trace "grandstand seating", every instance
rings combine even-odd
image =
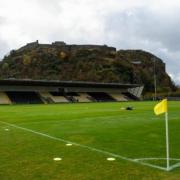
[[[132,94],[128,92],[123,92],[125,93],[121,93],[128,99],[126,100],[139,100],[137,97]]]
[[[62,93],[58,92],[49,92],[51,93],[47,92],[40,92],[41,97],[43,97],[47,103],[62,103],[69,102],[67,98],[64,97]]]
[[[78,98],[76,97],[80,97],[78,96],[80,95],[75,92],[67,92],[69,93],[64,93],[64,97],[70,102],[74,102],[72,103],[77,102],[78,102]]]
[[[51,99],[56,103],[62,103],[69,102],[68,99],[63,96],[51,96]]]
[[[86,93],[79,93],[79,96],[75,97],[78,99],[78,102],[91,102],[91,101],[88,97],[90,96]]]
[[[90,98],[89,100],[88,97],[89,95],[87,93],[83,93],[69,92],[64,93],[58,92],[50,92],[51,96],[51,98],[55,99],[53,98],[57,98],[56,99],[58,98],[56,97],[61,98],[61,102],[91,102]]]
[[[41,98],[42,101],[46,104],[51,103],[49,104],[53,103],[54,103],[54,102],[51,97],[51,94],[48,92],[39,92],[39,94]]]
[[[0,92],[0,104],[13,104],[11,103],[20,104],[34,104],[43,103],[47,104],[52,103],[63,103],[74,102],[72,103],[81,102],[109,102],[120,101],[137,100],[132,94],[128,93],[113,93],[97,92],[93,92],[87,93],[83,92],[83,93],[70,92],[66,93],[58,92],[37,92],[39,93],[33,92],[17,92],[13,91],[15,92]]]
[[[98,102],[110,102],[117,101],[115,99],[108,94],[104,92],[90,92],[92,93],[87,93]]]
[[[0,104],[11,104],[11,100],[9,98],[6,93],[2,92],[0,92]]]
[[[110,93],[110,96],[114,98],[115,99],[117,100],[115,101],[128,101],[128,99],[126,98],[127,97],[122,94],[118,93]]]
[[[43,103],[41,99],[40,98],[37,93],[33,92],[6,92],[8,96],[12,102],[12,103],[19,104],[39,104]]]
[[[42,80],[22,79],[18,79],[11,78],[7,79],[0,80],[0,104],[8,104],[19,103],[23,104],[32,103],[43,103],[47,104],[52,103],[65,103],[88,102],[107,102],[122,101],[135,100],[139,100],[143,89],[143,85],[130,84],[112,83],[100,83],[96,82],[76,81],[70,81],[48,80]]]

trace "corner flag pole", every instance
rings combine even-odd
[[[165,115],[165,119],[166,133],[166,159],[167,167],[167,171],[169,171],[170,164],[169,163],[169,134],[168,121],[168,112],[166,112]]]
[[[157,104],[154,108],[154,112],[156,115],[165,114],[165,123],[166,139],[166,164],[167,164],[166,168],[168,168],[165,170],[169,171],[170,169],[170,165],[169,150],[169,135],[168,120],[168,103],[167,99],[165,99],[163,100]]]

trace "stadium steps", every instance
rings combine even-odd
[[[117,100],[115,99],[108,94],[104,92],[94,92],[90,93],[87,93],[92,97],[98,102],[113,102]]]
[[[128,92],[124,92],[126,93],[121,93],[129,100],[139,100],[139,98]]]
[[[110,95],[115,99],[117,100],[115,101],[128,101],[128,100],[124,95],[116,93],[111,93]]]
[[[51,94],[48,92],[39,92],[39,95],[42,101],[46,104],[50,104],[54,103],[54,102],[51,97]]]
[[[6,93],[2,92],[0,92],[0,104],[12,104],[11,100],[9,98]]]
[[[42,92],[40,92],[41,97],[43,97],[47,104],[48,103],[65,103],[70,102],[63,96],[61,96],[57,93]]]
[[[63,96],[51,96],[51,99],[56,103],[65,103],[70,102]]]
[[[75,96],[75,97],[78,101],[79,102],[93,102],[89,99],[88,98],[88,94],[86,93],[79,93],[78,92],[79,96]]]

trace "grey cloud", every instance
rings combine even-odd
[[[175,11],[174,13],[166,14],[159,14],[158,12],[154,12],[149,10],[143,11],[145,10],[139,10],[136,15],[136,19],[138,19],[138,22],[139,23],[135,24],[137,29],[136,30],[137,35],[142,38],[147,39],[150,41],[154,41],[162,43],[162,45],[171,50],[172,51],[178,51],[180,46],[180,40],[179,42],[180,36],[180,12]]]
[[[128,49],[141,49],[152,52],[161,58],[166,62],[167,66],[167,70],[173,77],[176,83],[180,84],[180,75],[179,71],[180,67],[180,40],[179,42],[180,36],[180,12],[175,11],[168,14],[163,14],[156,12],[154,12],[147,8],[146,9],[142,8],[143,9],[136,9],[131,12],[125,11],[113,14],[106,20],[106,24],[107,44],[109,41],[113,45],[119,48]]]
[[[6,42],[2,39],[1,34],[0,35],[0,61],[2,59],[5,54],[9,51],[9,48]],[[0,29],[2,25],[3,26],[6,22],[6,18],[1,16],[0,17]]]
[[[6,18],[2,16],[0,16],[0,25],[4,24],[6,22]]]
[[[10,51],[10,49],[6,42],[4,41],[0,38],[0,61],[4,56],[5,55]]]
[[[116,34],[118,33],[120,37],[124,37],[128,36],[130,38],[137,38],[142,39],[145,41],[151,41],[155,42],[160,43],[165,47],[173,51],[179,50],[180,44],[180,40],[179,42],[180,36],[180,12],[176,12],[169,14],[158,14],[158,12],[154,12],[150,9],[138,8],[139,9],[135,9],[132,13],[127,11],[124,11],[119,13],[111,14],[107,20],[106,21],[106,28],[107,32],[111,31],[111,32]]]
[[[51,13],[59,13],[61,10],[60,1],[58,0],[33,0],[34,2],[35,3],[36,3],[43,8],[45,8],[47,11],[48,14],[50,10]]]
[[[58,40],[62,40],[68,43],[79,44],[77,43],[106,44],[121,49],[142,49],[153,53],[163,59],[167,64],[167,71],[173,76],[175,81],[180,84],[180,75],[179,71],[180,65],[180,32],[180,10],[173,5],[173,8],[165,9],[164,8],[154,9],[149,5],[152,3],[145,3],[142,1],[141,6],[132,6],[122,9],[118,12],[118,8],[108,10],[108,1],[102,2],[106,5],[102,12],[98,12],[96,6],[98,7],[94,0],[91,0],[79,6],[78,1],[54,0],[33,0],[26,2],[26,0],[21,0],[25,3],[18,4],[17,7],[22,6],[21,8],[26,8],[30,6],[32,10],[23,11],[24,14],[18,14],[15,7],[12,13],[16,14],[16,18],[12,18],[11,14],[7,15],[6,12],[4,15],[8,17],[1,17],[2,15],[0,11],[0,58],[9,51],[9,45],[13,49],[20,45],[26,44],[29,41],[38,39],[42,42],[50,42]],[[87,5],[91,5],[93,3],[93,8],[86,9]],[[114,2],[118,2],[123,4],[121,0],[113,1]],[[3,34],[1,29],[4,25],[4,28]],[[7,12],[9,6],[7,4]],[[7,18],[7,23],[5,18]]]

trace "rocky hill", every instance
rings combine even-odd
[[[40,79],[63,80],[72,80],[102,82],[109,82],[132,83],[137,83],[144,84],[146,91],[153,91],[153,82],[154,66],[156,71],[158,88],[159,91],[168,91],[174,88],[174,85],[165,70],[165,65],[161,59],[147,52],[140,50],[120,50],[118,51],[113,47],[93,45],[68,45],[63,42],[57,42],[50,44],[39,44],[37,40],[36,42],[30,43],[23,47],[17,50],[12,50],[9,55],[4,57],[4,58],[0,63],[0,78],[3,79],[7,78],[32,79]]]

